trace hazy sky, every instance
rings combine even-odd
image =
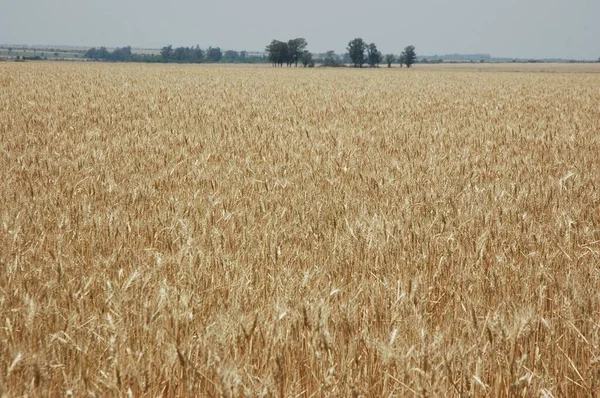
[[[381,51],[399,53],[405,45],[414,44],[419,54],[472,53],[489,53],[494,56],[510,57],[599,59],[600,55],[600,0],[372,0],[218,0],[0,0],[0,44],[44,44],[90,46],[124,46],[160,48],[165,45],[188,46],[199,44],[202,48],[219,45],[222,49],[261,50],[273,39],[306,38],[312,52],[322,52],[331,49],[341,53],[352,38],[361,37],[368,42],[375,42]]]

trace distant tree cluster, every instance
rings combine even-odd
[[[303,38],[297,38],[295,39],[291,39],[286,42],[277,40],[274,40],[266,47],[267,57],[273,66],[278,66],[282,67],[284,64],[288,67],[294,65],[297,67],[300,62],[305,67],[310,66],[314,66],[312,55],[306,48],[308,45],[307,41]]]
[[[417,57],[414,46],[407,46],[400,55],[388,54],[384,56],[375,43],[367,43],[361,38],[356,38],[348,43],[346,55],[338,56],[333,50],[316,56],[307,50],[308,44],[304,38],[297,38],[286,41],[274,40],[265,48],[266,56],[256,55],[250,55],[245,51],[240,52],[232,50],[223,51],[218,47],[208,47],[205,51],[197,45],[193,47],[180,47],[174,48],[170,45],[162,48],[159,54],[134,54],[130,46],[119,48],[109,51],[106,47],[92,48],[86,51],[84,55],[87,59],[118,62],[152,62],[175,63],[252,63],[269,62],[274,66],[296,66],[313,67],[317,63],[327,67],[337,67],[351,64],[355,67],[361,68],[365,65],[372,67],[378,67],[384,61],[390,68],[395,61],[399,63],[401,67],[405,65],[410,68],[417,61]]]
[[[414,46],[407,46],[398,58],[392,54],[389,54],[384,57],[382,53],[378,49],[375,43],[368,44],[361,38],[356,38],[349,42],[347,48],[349,57],[354,67],[362,68],[366,63],[371,67],[379,67],[379,65],[384,59],[389,68],[397,59],[401,67],[404,63],[409,68],[416,62],[417,58]]]
[[[171,45],[162,48],[160,53],[161,57],[164,62],[194,63],[200,63],[204,61],[205,57],[205,53],[199,46],[193,47],[178,47],[174,49]],[[217,48],[218,52],[219,60],[221,56],[220,49]]]
[[[174,49],[170,46],[163,47],[161,51],[161,56],[164,62],[191,63],[197,63],[206,62],[215,63],[220,62],[223,57],[223,53],[219,47],[214,48],[210,47],[204,51],[198,45],[195,47],[178,47]]]
[[[131,46],[121,48],[117,48],[110,52],[104,47],[101,47],[97,49],[95,47],[90,49],[86,51],[85,56],[87,58],[95,60],[100,60],[121,62],[130,61],[132,60],[132,55]]]
[[[384,56],[375,43],[368,44],[361,38],[356,38],[348,43],[347,52],[342,58],[336,55],[334,51],[328,51],[316,58],[306,49],[307,43],[304,38],[293,39],[286,41],[274,40],[266,47],[267,57],[273,66],[298,66],[299,61],[304,66],[314,66],[315,63],[319,63],[323,66],[330,67],[345,66],[345,64],[352,64],[356,67],[362,68],[366,64],[372,67],[378,67],[385,60],[389,68],[397,60],[401,66],[404,64],[410,67],[417,61],[417,57],[414,46],[407,46],[399,57],[392,54]]]
[[[174,48],[170,45],[164,47],[160,50],[160,54],[139,54],[133,53],[130,47],[117,48],[111,51],[104,47],[90,49],[85,52],[84,57],[89,59],[102,61],[125,62],[150,62],[173,63],[216,63],[220,62],[227,63],[256,63],[267,62],[265,57],[255,55],[249,56],[246,51],[236,52],[238,51],[228,50],[224,52],[218,47],[210,47],[205,50],[201,49],[198,45],[194,47],[180,47]]]

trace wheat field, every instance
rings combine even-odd
[[[185,396],[244,397],[537,396],[548,397],[599,396],[600,387],[600,74],[418,69],[318,69],[74,63],[0,63],[0,396]]]

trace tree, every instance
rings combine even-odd
[[[217,63],[218,61],[219,63],[222,58],[222,53],[220,48],[218,47],[214,48],[210,47],[206,50],[206,57],[208,62]]]
[[[403,63],[409,68],[416,62],[417,56],[416,52],[415,51],[415,47],[411,45],[410,45],[406,47],[402,53]]]
[[[387,64],[389,69],[390,68],[391,68],[392,63],[396,61],[396,57],[392,54],[387,54],[385,57],[385,61]]]
[[[304,50],[302,53],[301,58],[301,62],[304,67],[311,66],[311,67],[314,66],[313,57],[312,53],[307,50]]]
[[[367,60],[369,64],[370,67],[378,67],[380,62],[381,62],[383,57],[382,53],[378,50],[376,44],[372,43],[367,46]]]
[[[93,59],[97,59],[97,49],[94,47],[87,50],[84,55],[85,58]]]
[[[160,53],[164,60],[167,61],[171,59],[173,52],[172,45],[170,45],[162,48]]]
[[[127,60],[125,59],[119,59],[120,55],[121,56],[123,51],[125,56],[128,53],[127,59],[131,57],[131,51],[130,47],[126,47],[122,49],[117,49],[111,54],[105,47],[101,47],[98,49],[94,47],[88,50],[84,53],[84,57],[95,60]],[[54,54],[58,55],[57,53]]]
[[[268,53],[268,58],[271,63],[275,66],[281,66],[285,63],[289,64],[289,50],[288,43],[277,40],[273,40],[266,48],[266,52]]]
[[[121,62],[130,61],[132,57],[132,54],[131,47],[129,46],[121,48],[117,48],[109,55],[108,59],[112,60],[113,61]]]
[[[292,39],[288,41],[287,46],[288,44],[288,52],[289,56],[287,61],[288,65],[295,64],[296,68],[298,65],[298,63],[303,52],[307,46],[307,41],[303,38],[295,38],[297,39]]]
[[[366,44],[362,38],[356,38],[349,42],[347,49],[350,57],[355,67],[362,67],[366,61],[365,54]]]
[[[186,48],[182,47],[177,47],[173,52],[173,58],[178,62],[184,62],[186,59]]]
[[[223,56],[223,62],[230,63],[234,63],[239,61],[240,56],[238,52],[233,50],[226,50]]]
[[[204,54],[203,50],[200,49],[199,45],[196,45],[192,52],[192,58],[193,62],[199,63],[202,62],[203,58],[204,58]]]
[[[278,62],[278,57],[277,50],[279,41],[274,39],[270,44],[266,46],[265,50],[267,53],[268,60],[274,65],[272,66],[277,66]]]
[[[329,50],[328,52],[327,50],[325,57],[323,61],[324,66],[332,67],[336,67],[339,66],[339,61],[337,56],[333,50]]]
[[[102,46],[98,51],[97,53],[98,59],[102,59],[106,60],[110,58],[110,54],[106,47]]]

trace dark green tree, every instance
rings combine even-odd
[[[196,45],[192,52],[192,58],[193,62],[198,63],[202,62],[204,57],[204,53],[202,49],[200,49],[199,45]]]
[[[301,62],[304,67],[311,66],[311,67],[314,66],[313,56],[312,53],[307,50],[304,50],[302,53],[301,58]]]
[[[84,57],[87,58],[95,60],[109,60],[111,55],[105,47],[102,47],[98,49],[94,47],[88,50],[84,53]]]
[[[362,38],[356,38],[349,42],[347,49],[351,60],[354,65],[354,67],[358,67],[362,68],[366,61],[365,52],[366,48],[366,44]]]
[[[392,63],[396,61],[396,57],[392,54],[387,54],[385,57],[385,61],[387,64],[389,69],[390,68],[391,68]]]
[[[267,56],[268,60],[272,63],[273,66],[277,66],[278,62],[277,63],[278,59],[277,49],[278,45],[277,45],[279,41],[274,39],[270,44],[266,46],[265,51],[267,52]]]
[[[121,48],[117,48],[110,53],[108,57],[109,60],[119,62],[124,62],[129,61],[132,59],[132,55],[131,46]]]
[[[404,55],[402,54],[398,56],[397,61],[399,64],[401,69],[403,67],[404,61]]]
[[[215,63],[220,62],[222,58],[222,53],[220,48],[218,47],[214,48],[210,47],[206,50],[206,58],[208,62]]]
[[[101,46],[97,53],[98,59],[102,59],[106,60],[110,58],[110,53],[105,46]]]
[[[94,47],[87,50],[84,55],[85,58],[94,59],[98,59],[97,54],[98,50]]]
[[[273,40],[266,48],[266,52],[268,53],[268,58],[271,63],[275,66],[283,66],[284,63],[289,64],[289,52],[288,43],[277,40]]]
[[[187,56],[187,52],[185,47],[178,47],[174,49],[172,57],[177,62],[182,62],[186,61]]]
[[[409,68],[415,63],[417,59],[417,55],[415,51],[415,47],[411,45],[410,45],[406,47],[402,53],[403,63]]]
[[[383,58],[383,57],[382,53],[378,50],[376,44],[372,43],[367,46],[367,61],[370,67],[378,67]]]
[[[289,65],[293,64],[297,67],[303,52],[307,46],[307,41],[303,38],[295,38],[297,39],[292,39],[288,41],[287,46],[288,44],[288,52],[289,56],[287,61]]]
[[[172,58],[173,52],[172,46],[170,45],[168,46],[166,46],[161,49],[161,56],[162,56],[164,61],[168,61]]]

